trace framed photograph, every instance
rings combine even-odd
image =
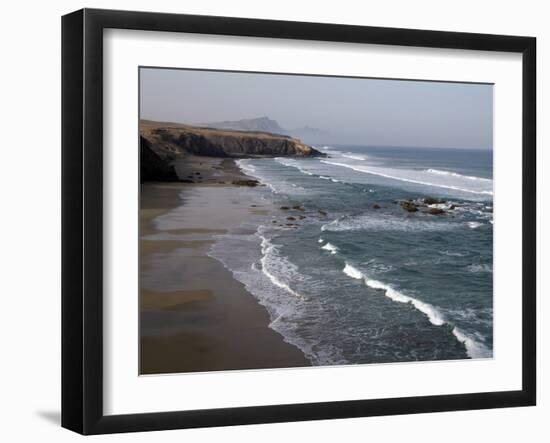
[[[62,17],[62,171],[63,175],[62,426],[83,434],[93,434],[536,405],[536,279],[535,38],[217,17],[84,9]]]

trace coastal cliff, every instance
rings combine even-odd
[[[310,146],[293,137],[265,132],[232,130],[201,127],[180,124],[152,122],[141,120],[140,125],[140,143],[141,181],[155,180],[164,181],[173,181],[178,179],[172,162],[188,155],[234,158],[288,156],[311,157],[325,155]]]
[[[167,157],[163,157],[153,150],[149,141],[140,135],[140,181],[177,181],[178,177],[174,167],[171,163],[171,159]]]

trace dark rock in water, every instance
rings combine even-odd
[[[443,215],[447,213],[442,209],[438,208],[437,208],[430,208],[428,212],[429,214],[434,215]]]
[[[272,223],[278,223],[277,220],[273,220]]]
[[[201,173],[199,172],[195,172],[195,175],[201,175]]]
[[[323,216],[327,216],[327,212],[326,212],[322,210],[318,210],[318,213]]]
[[[441,204],[446,203],[446,200],[441,199],[437,199],[430,197],[425,197],[423,200],[423,202],[427,205],[437,204]]]
[[[231,182],[233,183],[232,184],[240,186],[248,186],[253,187],[258,186],[259,182],[256,180],[235,180]]]
[[[418,206],[414,203],[411,201],[402,201],[400,204],[403,209],[409,212],[417,212],[418,210]]]
[[[302,206],[296,205],[297,206],[293,206],[293,209],[301,211],[305,211],[305,210]]]
[[[449,208],[450,210],[454,210],[456,207],[456,205],[452,204]]]
[[[180,182],[185,183],[195,183],[195,181],[188,179],[181,179]]]
[[[371,207],[373,207],[373,209],[380,209],[381,207],[377,204],[375,204]]]
[[[281,206],[280,209],[283,210],[289,210],[290,208],[286,206]]]
[[[302,220],[306,218],[307,217],[303,215],[299,215],[299,219]]]
[[[290,216],[286,218],[288,219],[287,220],[291,221],[295,221],[297,219],[294,217]]]

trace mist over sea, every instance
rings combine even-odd
[[[267,186],[258,188],[250,205],[271,205],[290,208],[257,218],[225,235],[219,235],[209,254],[223,263],[269,311],[272,320],[270,326],[298,348],[316,365],[394,362],[493,357],[493,204],[492,151],[478,150],[326,146],[316,148],[329,155],[324,158],[239,159],[238,164],[246,174],[257,178]],[[445,200],[430,207],[445,210],[445,215],[430,215],[425,209],[410,213],[401,208],[399,201],[427,198]]]

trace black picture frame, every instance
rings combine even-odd
[[[526,37],[402,29],[174,14],[83,9],[64,16],[62,20],[62,426],[82,434],[95,434],[340,418],[525,406],[536,405],[536,38]],[[103,126],[103,31],[109,28],[308,40],[509,52],[522,54],[523,77],[522,118],[523,198],[522,231],[522,390],[510,391],[314,403],[118,415],[103,415],[103,302],[102,298],[103,238],[103,152],[102,148]]]

